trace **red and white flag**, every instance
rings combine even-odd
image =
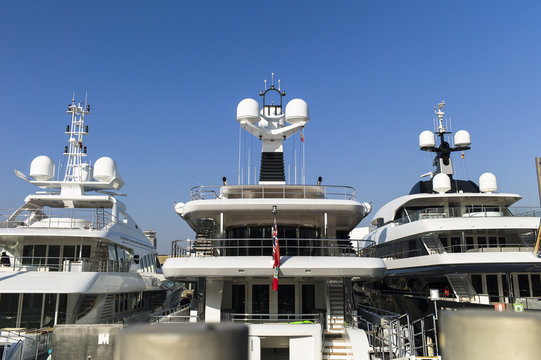
[[[280,260],[279,243],[277,235],[277,230],[276,219],[274,219],[273,240],[273,260],[274,258],[273,269],[274,271],[272,289],[275,291],[279,290],[278,289],[278,278],[279,274]]]

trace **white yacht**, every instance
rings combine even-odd
[[[370,347],[366,333],[353,325],[352,279],[375,281],[383,278],[385,266],[381,259],[359,256],[357,243],[348,240],[348,233],[370,212],[371,204],[358,202],[355,198],[355,189],[347,186],[326,186],[321,184],[321,177],[315,185],[286,184],[284,165],[283,141],[303,129],[309,120],[307,103],[300,99],[290,100],[283,112],[282,101],[286,93],[273,85],[258,94],[262,97],[262,108],[255,99],[244,99],[237,106],[237,119],[241,127],[262,141],[261,165],[258,185],[230,185],[225,177],[221,186],[198,186],[192,189],[190,202],[175,204],[175,210],[197,234],[187,247],[185,242],[173,242],[173,256],[162,265],[166,278],[198,284],[193,303],[191,320],[210,322],[230,321],[246,323],[249,327],[249,359],[300,359],[343,358],[368,359]],[[276,105],[268,100],[271,95],[280,100]]]
[[[157,253],[136,223],[126,212],[126,206],[116,197],[124,195],[116,192],[124,185],[115,163],[110,157],[101,157],[92,165],[82,160],[88,155],[82,139],[89,132],[84,117],[90,113],[90,106],[77,103],[73,100],[66,112],[72,116],[65,132],[69,140],[64,152],[67,160],[63,179],[55,180],[55,163],[47,156],[38,156],[31,163],[29,177],[16,170],[15,175],[42,189],[27,196],[22,206],[15,210],[5,210],[1,213],[0,232],[0,248],[2,252],[0,270],[0,345],[9,345],[28,338],[30,333],[37,334],[58,324],[82,324],[116,322],[148,314],[162,303],[165,297],[164,278],[157,260]],[[40,328],[40,332],[31,331]]]
[[[368,234],[361,238],[375,242],[375,247],[364,251],[385,260],[387,270],[382,291],[391,298],[388,302],[396,307],[400,305],[399,298],[428,299],[429,290],[439,290],[438,301],[446,301],[445,307],[483,305],[506,307],[503,303],[531,309],[540,308],[537,298],[541,296],[541,260],[538,250],[540,219],[533,209],[511,208],[522,197],[516,194],[498,193],[496,177],[491,173],[482,173],[477,184],[472,181],[455,179],[451,156],[452,152],[461,152],[470,149],[470,134],[462,129],[454,134],[454,145],[450,145],[446,135],[451,133],[444,124],[445,103],[441,102],[435,110],[437,116],[435,133],[428,131],[421,132],[419,139],[421,150],[435,153],[434,164],[437,170],[428,174],[432,179],[415,183],[409,194],[390,201],[375,214]],[[441,143],[436,147],[435,134]]]

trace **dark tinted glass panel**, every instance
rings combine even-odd
[[[502,286],[503,294],[505,297],[509,297],[510,296],[509,289],[509,283],[506,275],[502,274],[501,277]]]
[[[233,284],[232,287],[232,312],[235,313],[241,314],[246,313],[245,306],[245,285],[237,284]]]
[[[478,237],[477,242],[478,240],[478,246],[479,248],[486,247],[487,247],[487,244],[486,237]]]
[[[55,294],[46,294],[45,297],[44,309],[43,320],[43,326],[46,327],[50,327],[54,326],[54,318],[55,314],[56,302],[57,295]]]
[[[452,248],[451,252],[460,252],[460,238],[456,237],[452,237],[451,240],[451,244]]]
[[[498,276],[496,275],[488,275],[486,276],[487,288],[487,292],[490,297],[490,301],[493,302],[500,302],[499,296],[498,281]]]
[[[28,265],[32,263],[33,249],[33,245],[25,245],[23,248],[23,265]]]
[[[34,248],[34,255],[33,264],[36,265],[45,265],[46,261],[45,261],[47,245],[35,245]]]
[[[256,314],[269,314],[269,285],[252,285],[252,312]]]
[[[279,285],[278,294],[278,314],[295,314],[295,285]]]
[[[540,278],[539,274],[533,274],[531,275],[532,291],[532,296],[537,297],[541,296],[541,285]]]
[[[498,246],[497,242],[497,238],[495,237],[489,237],[489,247],[496,247]]]
[[[472,275],[471,277],[472,285],[475,290],[478,293],[476,294],[481,294],[483,293],[482,282],[482,276],[480,275]]]
[[[526,274],[519,274],[518,276],[519,290],[520,297],[529,297],[530,295],[529,282],[528,275]]]
[[[19,294],[0,294],[0,328],[13,328],[17,327],[16,322],[19,297]]]
[[[23,301],[22,310],[21,314],[20,327],[30,329],[39,328],[41,321],[41,310],[42,306],[43,294],[23,294]]]
[[[473,237],[466,237],[466,250],[472,249],[474,248],[473,241]]]
[[[75,246],[64,246],[63,251],[63,255],[64,259],[75,261]]]
[[[48,256],[47,263],[50,267],[49,266],[49,271],[58,271],[59,260],[60,252],[60,246],[56,245],[50,245],[48,249]]]
[[[67,299],[68,295],[66,294],[60,294],[59,300],[58,315],[57,324],[64,324],[66,323],[66,319]]]
[[[306,285],[302,285],[302,313],[308,314],[312,314],[316,312],[315,305],[315,285],[305,284]]]

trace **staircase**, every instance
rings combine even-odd
[[[326,332],[329,334],[345,334],[344,311],[344,285],[342,279],[335,279],[333,280],[329,280],[327,284],[327,328]]]
[[[354,359],[352,347],[349,337],[345,334],[327,334],[324,339],[323,346],[322,359],[332,359],[337,360]]]
[[[455,274],[449,274],[446,276],[457,298],[470,298],[476,296],[477,294],[475,290],[471,284],[466,274],[460,273]]]
[[[196,240],[193,246],[194,251],[196,256],[215,256],[215,244],[209,239],[212,239],[214,234],[215,221],[211,218],[204,218],[200,220],[200,221],[197,233]]]
[[[431,255],[434,254],[441,254],[446,252],[437,234],[433,233],[429,233],[425,234],[423,234],[420,238],[429,254]]]

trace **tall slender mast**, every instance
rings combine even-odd
[[[85,126],[84,121],[85,115],[90,114],[90,105],[86,105],[86,109],[79,103],[75,103],[74,97],[68,107],[67,113],[71,115],[71,125],[67,126],[66,132],[69,136],[68,144],[65,148],[64,154],[68,158],[64,177],[64,181],[80,182],[87,180],[88,173],[87,169],[88,165],[82,162],[82,157],[86,156],[86,146],[83,145],[83,139],[84,135],[88,134],[88,126]]]

